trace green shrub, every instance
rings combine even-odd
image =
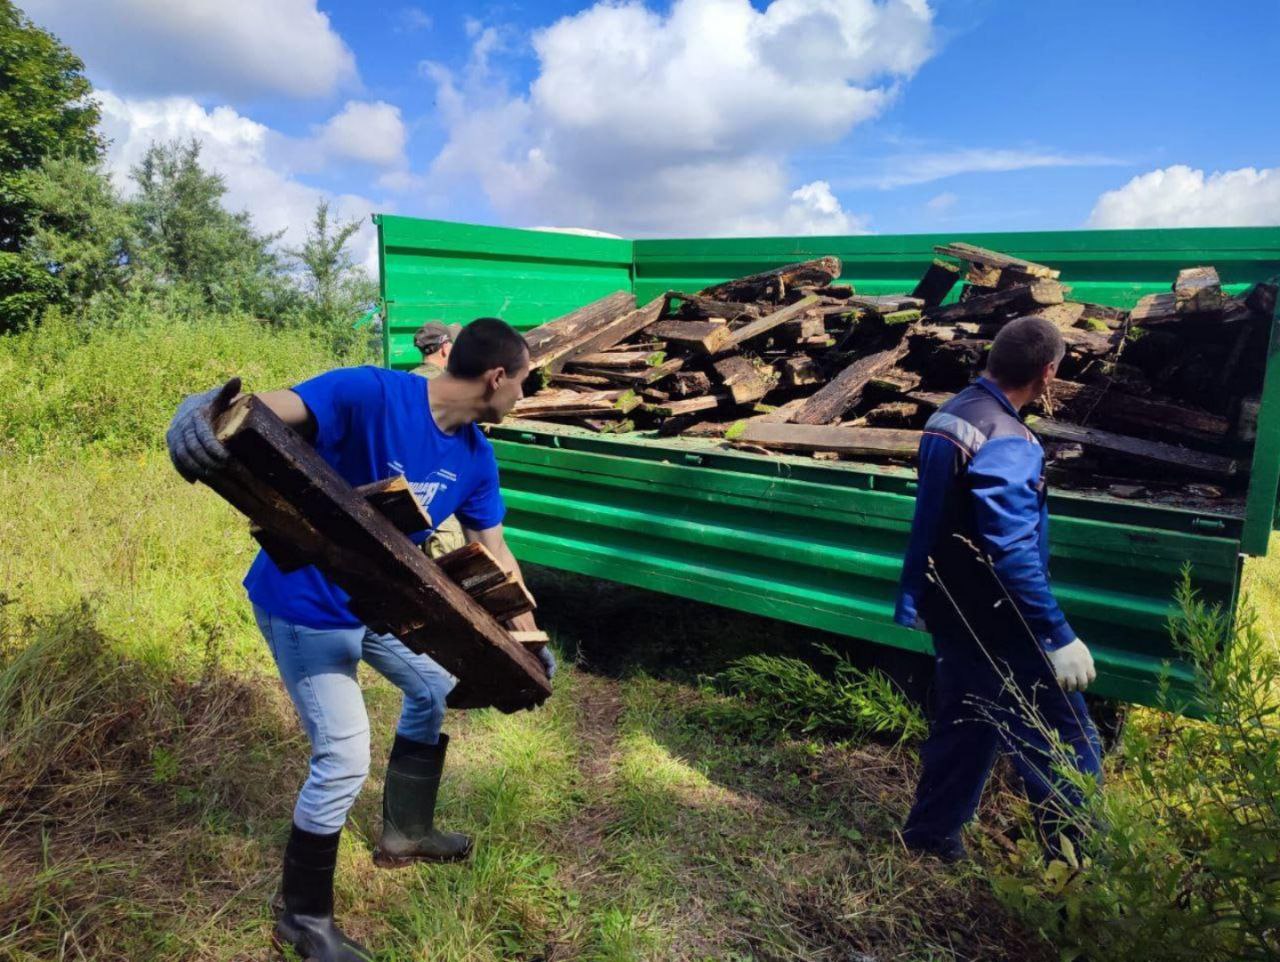
[[[819,673],[810,663],[797,658],[768,655],[749,655],[735,661],[711,680],[715,689],[732,697],[729,703],[720,702],[704,710],[710,721],[754,737],[774,737],[780,734],[816,734],[835,737],[894,735],[900,742],[922,738],[928,729],[919,709],[885,676],[877,671],[863,671],[828,646],[818,645],[819,650],[836,661],[830,678]]]
[[[1197,721],[1166,712],[1137,711],[1130,719],[1119,752],[1110,762],[1109,783],[1086,816],[1089,830],[1084,852],[1044,865],[1028,843],[1020,861],[993,879],[999,895],[1062,949],[1063,959],[1117,960],[1150,959],[1206,961],[1280,959],[1280,655],[1248,611],[1233,625],[1229,614],[1198,599],[1185,576],[1177,597],[1182,616],[1172,624],[1173,639],[1195,669],[1195,693],[1191,704],[1165,702],[1172,711],[1189,710],[1209,720]]]
[[[181,397],[240,375],[247,390],[276,389],[343,363],[362,363],[371,359],[361,349],[335,355],[330,342],[309,326],[278,328],[250,318],[185,314],[179,298],[172,313],[128,304],[117,319],[90,323],[50,311],[43,325],[0,339],[0,452],[29,455],[56,448],[78,448],[91,445],[122,453],[161,446],[166,425]]]

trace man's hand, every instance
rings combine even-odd
[[[228,452],[215,436],[213,421],[240,392],[241,383],[239,378],[233,378],[221,387],[187,397],[179,406],[166,433],[166,442],[171,459],[178,473],[190,483],[206,478],[221,469],[228,459]]]
[[[1059,649],[1048,653],[1056,678],[1063,689],[1069,692],[1085,690],[1096,678],[1096,672],[1092,655],[1083,641],[1078,638]]]

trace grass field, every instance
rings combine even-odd
[[[749,652],[807,656],[828,637],[690,602],[661,599],[662,632],[652,631],[659,599],[642,592],[534,568],[529,577],[565,665],[550,703],[535,712],[452,714],[446,725],[454,739],[442,802],[442,821],[477,836],[473,860],[454,866],[375,870],[368,854],[378,829],[382,769],[398,706],[398,693],[371,672],[365,679],[374,732],[374,768],[344,836],[338,882],[339,917],[384,960],[915,960],[1060,958],[1060,947],[1030,929],[992,892],[991,872],[1009,858],[1019,834],[1018,806],[1001,773],[985,802],[975,866],[953,869],[907,857],[894,833],[909,803],[916,762],[912,745],[774,728],[775,707],[718,694],[702,680]],[[216,331],[212,338],[167,330],[173,343],[133,340],[115,365],[148,372],[121,379],[155,400],[137,413],[106,370],[98,383],[70,348],[58,366],[24,355],[51,383],[30,388],[40,419],[19,421],[13,399],[0,413],[6,431],[0,473],[0,815],[0,960],[264,960],[282,844],[307,751],[238,585],[253,549],[243,521],[206,489],[181,483],[155,440],[180,389],[213,383],[231,371],[256,363],[254,387],[275,387],[333,362],[302,338]],[[1271,626],[1280,604],[1280,565],[1269,559],[1249,566],[1251,595]],[[21,383],[16,350],[0,356],[0,388]]]

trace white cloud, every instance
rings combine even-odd
[[[957,203],[959,198],[955,193],[949,192],[942,192],[929,199],[924,206],[930,211],[936,213],[942,213],[948,211]]]
[[[383,101],[370,102],[348,101],[342,110],[320,127],[316,134],[317,145],[324,153],[333,158],[358,161],[381,167],[402,167],[406,162],[405,154],[406,132],[399,108]]]
[[[882,170],[876,173],[841,178],[839,184],[843,187],[890,189],[931,182],[962,174],[1004,172],[1037,168],[1117,165],[1124,161],[1103,155],[1065,153],[1032,149],[964,148],[952,150],[900,155],[887,158],[882,164]]]
[[[1104,193],[1098,200],[1089,218],[1089,226],[1103,228],[1181,227],[1210,226],[1270,226],[1280,223],[1280,168],[1258,169],[1250,167],[1210,173],[1180,164],[1136,176],[1121,188]]]
[[[128,175],[153,142],[196,139],[202,144],[201,164],[223,176],[227,188],[224,203],[229,210],[247,210],[261,232],[284,232],[283,244],[291,247],[302,242],[318,201],[330,194],[295,179],[279,158],[288,154],[287,143],[279,134],[225,106],[207,110],[190,98],[127,99],[105,90],[95,93],[102,105],[102,129],[110,141],[106,165],[119,187],[127,193],[133,188]],[[351,243],[354,255],[376,274],[376,233],[368,219],[375,203],[358,195],[346,194],[333,197],[333,213],[344,219],[358,219],[363,226]]]
[[[775,0],[760,11],[747,0],[676,0],[665,15],[634,1],[600,3],[534,34],[533,44],[541,69],[527,91],[513,95],[489,67],[489,55],[502,44],[498,32],[472,23],[473,57],[461,76],[432,63],[423,68],[437,84],[437,103],[449,137],[432,168],[437,176],[478,180],[495,208],[512,221],[574,224],[628,234],[677,233],[724,234],[858,228],[860,221],[844,211],[826,180],[796,188],[789,175],[788,158],[797,150],[840,140],[856,125],[879,113],[932,51],[932,13],[924,0]]]
[[[398,18],[397,32],[410,33],[428,29],[432,26],[433,21],[431,16],[421,8],[416,6],[409,6],[401,9]]]
[[[36,22],[51,29],[81,55],[101,84],[126,93],[208,96],[229,99],[274,94],[296,97],[321,97],[356,79],[355,57],[313,0],[26,0],[22,6]]]

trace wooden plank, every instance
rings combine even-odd
[[[1069,351],[1077,354],[1103,357],[1118,352],[1124,341],[1123,331],[1096,332],[1077,329],[1061,330],[1062,337]]]
[[[532,418],[558,416],[620,417],[633,409],[640,401],[631,390],[617,390],[584,392],[566,391],[542,392],[517,402],[511,416],[519,418]]]
[[[868,386],[887,393],[902,395],[917,389],[922,381],[921,375],[915,372],[895,368],[868,380]]]
[[[1060,271],[1029,261],[961,242],[953,242],[948,244],[935,246],[935,252],[971,263],[985,264],[999,268],[1012,267],[1029,274],[1050,279],[1057,279],[1060,275]]]
[[[646,329],[646,334],[694,352],[709,355],[719,353],[732,336],[732,331],[726,323],[717,323],[709,321],[675,321],[668,320],[657,322]]]
[[[841,273],[841,262],[837,257],[829,256],[808,261],[785,265],[778,268],[711,286],[701,291],[701,296],[720,300],[749,302],[767,299],[780,300],[788,289],[798,286],[826,286]]]
[[[1026,424],[1042,438],[1080,444],[1088,448],[1119,456],[1162,471],[1175,477],[1183,475],[1220,480],[1230,479],[1238,473],[1240,466],[1237,461],[1229,457],[1192,450],[1171,444],[1128,437],[1099,429],[1077,425],[1046,418],[1031,416],[1026,419]]]
[[[757,368],[751,360],[740,355],[733,355],[714,362],[713,368],[722,385],[727,390],[734,404],[743,404],[756,401],[763,397],[773,386],[772,380]]]
[[[818,298],[814,295],[809,295],[796,302],[742,326],[734,330],[721,349],[722,351],[731,350],[746,342],[769,332],[786,322],[798,317],[817,304]]]
[[[681,398],[702,395],[711,392],[712,384],[709,376],[704,371],[682,371],[673,376],[670,388],[671,393],[674,397]]]
[[[1184,269],[1179,272],[1173,287],[1176,311],[1181,314],[1195,314],[1218,313],[1224,308],[1224,301],[1219,276],[1215,268],[1210,266]]]
[[[794,388],[823,383],[824,379],[816,362],[807,355],[784,358],[776,367],[780,377],[780,383],[787,387]]]
[[[662,313],[666,305],[665,295],[656,298],[616,319],[597,328],[594,334],[579,342],[548,364],[552,372],[561,369],[565,363],[575,359],[581,354],[600,353],[636,334],[653,323]]]
[[[1033,302],[1030,285],[1021,285],[987,293],[977,294],[950,305],[933,308],[924,313],[928,324],[950,324],[966,320],[985,319],[993,314],[1007,312],[1024,307]]]
[[[1068,406],[1075,421],[1084,415],[1104,426],[1118,430],[1133,429],[1147,430],[1175,437],[1189,437],[1207,441],[1221,441],[1230,431],[1230,419],[1206,411],[1128,394],[1119,390],[1056,379],[1050,386],[1048,398],[1049,406],[1056,411],[1060,405]]]
[[[548,379],[548,383],[553,386],[565,387],[579,390],[583,389],[604,390],[610,389],[614,382],[606,377],[576,373],[559,372],[551,375]]]
[[[1086,308],[1084,304],[1075,302],[1065,302],[1060,304],[1041,307],[1033,311],[1037,315],[1043,317],[1061,329],[1065,330],[1073,328],[1083,317]]]
[[[643,368],[660,364],[665,358],[665,352],[660,351],[616,351],[576,354],[566,363],[566,367],[575,370],[581,367],[597,367],[627,369]]]
[[[507,579],[507,573],[483,544],[476,542],[469,542],[454,550],[447,553],[436,559],[436,563],[449,578],[469,593],[486,589],[501,583]]]
[[[595,377],[602,377],[611,382],[637,388],[656,383],[680,371],[686,362],[686,358],[672,358],[657,365],[631,370],[583,367],[577,370],[584,374]]]
[[[510,638],[506,630],[386,518],[371,507],[317,452],[254,396],[242,396],[215,420],[215,434],[230,454],[226,468],[208,478],[207,484],[264,530],[291,541],[313,558],[315,564],[351,597],[349,608],[368,625],[394,633],[412,651],[426,654],[473,688],[475,701],[509,712],[530,707],[550,696],[550,687],[538,661]]]
[[[613,322],[634,310],[636,306],[634,295],[620,290],[524,333],[530,351],[531,365],[535,369],[550,363],[582,344]]]
[[[1151,294],[1143,296],[1131,311],[1129,317],[1132,324],[1143,326],[1152,326],[1162,323],[1181,320],[1176,308],[1176,294],[1170,293]]]
[[[410,487],[406,478],[402,474],[386,479],[357,487],[355,492],[391,520],[399,530],[406,534],[413,534],[432,527],[431,519]]]
[[[723,318],[731,321],[743,318],[757,318],[763,313],[758,305],[749,303],[724,301],[685,292],[669,291],[666,296],[670,299],[678,299],[682,302],[678,311],[680,317],[689,319],[706,318]]]
[[[863,390],[871,379],[892,369],[907,353],[908,343],[905,339],[895,347],[860,358],[849,365],[825,386],[808,399],[804,405],[792,416],[793,423],[815,425],[829,424],[840,419],[860,398]]]
[[[821,316],[805,316],[790,320],[784,323],[779,330],[779,336],[797,342],[819,337],[826,337],[825,319]]]
[[[911,296],[922,301],[924,307],[935,307],[941,304],[959,279],[959,268],[951,263],[939,260],[934,260],[912,292]]]
[[[848,304],[883,315],[906,310],[920,310],[926,306],[923,300],[912,295],[900,294],[874,296],[866,295],[855,295],[850,298]]]
[[[533,651],[540,649],[550,642],[550,636],[543,630],[531,630],[529,631],[512,631],[508,633],[518,643]]]
[[[734,443],[749,444],[770,450],[807,453],[817,451],[832,451],[845,456],[864,456],[906,458],[915,458],[918,449],[921,432],[912,430],[860,427],[759,423],[754,420],[732,439]]]
[[[730,403],[732,399],[729,395],[717,393],[703,396],[670,401],[659,404],[648,404],[642,405],[642,410],[647,413],[663,417],[676,417],[716,408]]]

